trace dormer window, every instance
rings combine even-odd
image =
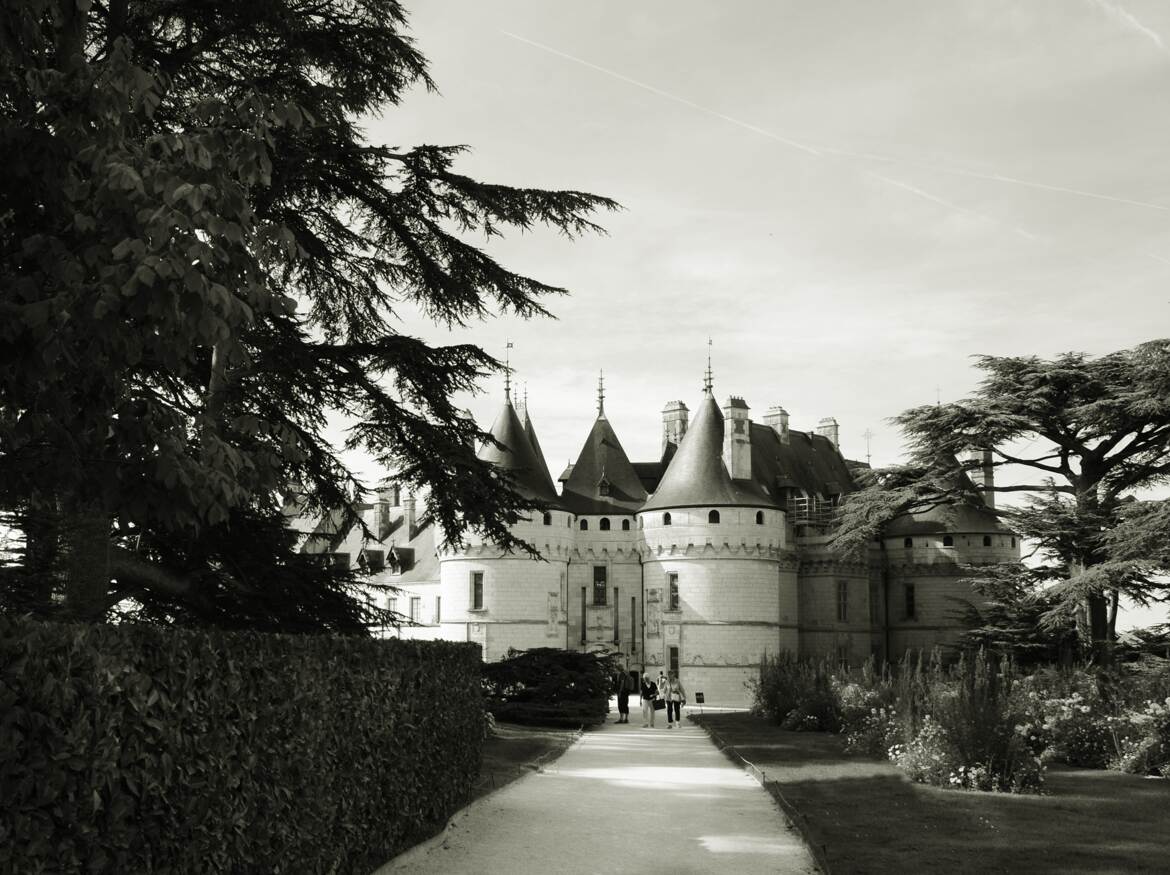
[[[599,525],[599,529],[602,531],[609,531],[611,527],[609,518],[601,518]]]
[[[607,479],[602,479],[598,485],[599,495],[604,496],[610,496],[610,484]]]
[[[716,510],[711,510],[708,515],[708,522],[711,524],[718,524],[720,521],[720,513]]]

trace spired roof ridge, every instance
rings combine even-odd
[[[752,480],[732,480],[723,461],[724,421],[712,394],[705,394],[695,412],[693,419],[654,493],[642,509],[649,510],[675,507],[740,505],[774,508],[778,504]]]
[[[647,493],[640,478],[628,458],[605,413],[600,411],[582,449],[564,484],[563,499],[568,507],[576,513],[589,514],[622,513],[630,514],[637,510],[646,499]],[[607,486],[602,490],[603,480]]]
[[[510,400],[506,399],[489,433],[501,447],[487,443],[479,450],[478,457],[506,471],[512,476],[514,488],[525,497],[538,499],[559,506],[559,499],[554,488],[542,455],[536,451],[530,434],[536,434],[526,430],[520,421]]]

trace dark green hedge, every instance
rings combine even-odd
[[[465,644],[191,631],[129,625],[92,627],[0,619],[0,872],[369,872],[432,830],[465,800],[479,770],[483,730],[478,646]]]
[[[526,651],[510,651],[507,659],[483,665],[484,688],[488,708],[497,719],[533,725],[556,726],[579,726],[604,722],[617,667],[613,657],[609,655],[564,650],[556,648],[536,648]]]

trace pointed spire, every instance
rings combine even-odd
[[[710,396],[713,394],[713,384],[711,360],[711,354],[712,340],[709,336],[708,343],[707,370],[706,368],[703,390],[705,395]]]
[[[513,347],[513,343],[507,340],[506,345],[505,372],[505,397],[507,402],[511,403],[511,382],[510,351]]]
[[[604,416],[604,388],[603,369],[599,370],[598,393],[598,412],[599,416]]]

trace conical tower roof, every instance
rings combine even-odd
[[[700,506],[746,506],[775,508],[777,504],[752,480],[732,480],[723,461],[723,445],[724,429],[723,416],[711,394],[707,391],[695,411],[693,419],[654,493],[642,509],[647,510]]]
[[[555,493],[555,488],[533,424],[529,414],[527,403],[525,403],[522,424],[523,429],[528,438],[532,449],[540,465],[540,469],[547,484]]]
[[[571,511],[581,514],[631,514],[641,507],[648,495],[604,412],[600,412],[564,486],[563,501]]]
[[[533,449],[533,443],[517,415],[509,398],[505,402],[490,431],[491,435],[500,446],[485,443],[477,456],[509,472],[513,479],[514,488],[525,497],[538,499],[559,506],[560,502],[542,457]]]

